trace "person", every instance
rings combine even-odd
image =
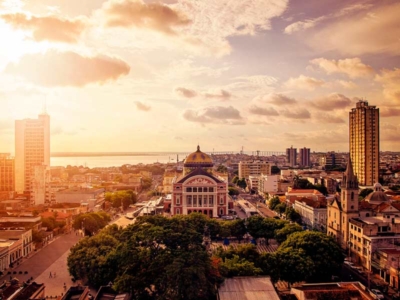
[[[52,273],[50,271],[49,278],[52,278]]]

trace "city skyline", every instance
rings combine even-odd
[[[382,151],[399,151],[400,126],[396,121],[400,114],[399,18],[400,4],[395,1],[323,1],[253,0],[239,2],[206,0],[199,2],[184,0],[145,1],[118,0],[94,0],[89,3],[75,0],[0,0],[0,32],[5,42],[0,49],[0,102],[3,106],[0,115],[0,152],[14,152],[14,120],[35,118],[45,104],[52,119],[51,132],[51,152],[91,152],[190,151],[199,143],[204,151],[221,150],[259,150],[282,151],[291,145],[297,148],[309,147],[313,151],[349,151],[348,114],[361,98],[380,109],[380,147]]]

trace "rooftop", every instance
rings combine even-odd
[[[263,277],[241,277],[227,278],[218,290],[219,298],[221,300],[233,300],[231,299],[240,300],[256,300],[260,299],[279,300],[279,298],[271,281],[269,276]]]

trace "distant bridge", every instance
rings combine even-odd
[[[194,152],[148,152],[142,151],[144,152],[57,152],[51,153],[51,157],[84,157],[107,156],[111,157],[116,156],[171,156],[177,156],[185,157]],[[256,156],[274,156],[285,155],[285,152],[277,151],[263,151],[257,150],[255,151],[214,151],[210,152],[208,151],[204,151],[209,155],[224,155],[231,154],[229,155],[238,154],[242,154]]]

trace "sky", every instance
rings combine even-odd
[[[348,116],[351,109],[361,99],[380,109],[380,148],[384,151],[400,151],[400,2],[395,0],[366,1],[342,0],[146,0],[0,0],[0,151],[14,153],[14,123],[15,119],[34,118],[45,109],[51,117],[51,152],[192,151],[199,143],[203,151],[256,151],[283,151],[291,146],[299,148],[306,147],[314,151],[348,151]]]

